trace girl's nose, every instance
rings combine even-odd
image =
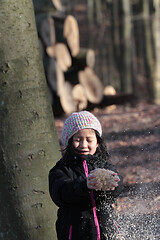
[[[84,138],[84,140],[82,140],[80,145],[82,149],[83,148],[87,147],[87,142]]]

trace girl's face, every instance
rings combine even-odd
[[[90,154],[93,155],[96,151],[98,145],[97,140],[96,134],[94,130],[92,129],[83,129],[79,131],[73,136],[73,146],[76,152],[77,153],[82,155],[86,155]]]

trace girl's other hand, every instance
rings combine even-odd
[[[101,190],[102,186],[102,184],[100,184],[100,183],[95,175],[91,174],[90,173],[87,179],[87,186],[89,189],[100,190]]]
[[[111,191],[115,190],[115,189],[118,185],[118,183],[120,180],[117,173],[114,172],[110,170],[102,169],[98,168],[91,171],[88,177],[87,184],[88,188],[98,190],[107,191]]]

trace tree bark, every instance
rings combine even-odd
[[[151,26],[149,9],[150,1],[146,0],[145,1],[143,0],[142,3],[143,25],[144,23],[144,59],[146,72],[147,82],[147,87],[149,99],[153,99],[153,88],[154,70],[154,64],[155,64],[153,56],[154,48],[152,40],[152,30]]]
[[[131,14],[130,1],[126,0],[122,0],[123,16],[123,33],[124,49],[124,53],[123,57],[124,61],[123,66],[123,72],[121,80],[122,91],[126,93],[132,93],[132,82],[131,63],[131,25]]]
[[[155,45],[156,61],[155,66],[154,85],[153,90],[154,88],[154,99],[155,103],[160,104],[160,0],[156,0],[158,1],[154,1],[155,7],[155,11],[154,28],[154,35]]]
[[[0,180],[0,223],[1,229],[0,238],[3,240],[45,240],[43,239],[51,240],[56,239],[56,234],[54,228],[54,223],[56,219],[56,209],[49,196],[48,189],[48,171],[60,157],[59,150],[59,146],[53,120],[53,115],[49,101],[46,82],[44,75],[34,17],[33,12],[32,0],[17,0],[13,1],[5,0],[0,0],[1,9],[0,10],[0,30],[2,38],[0,38],[0,87],[1,91],[0,98]]]

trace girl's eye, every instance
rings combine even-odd
[[[91,141],[92,143],[92,139],[91,139],[86,140],[90,143]]]
[[[76,139],[73,141],[80,142],[80,139]]]

